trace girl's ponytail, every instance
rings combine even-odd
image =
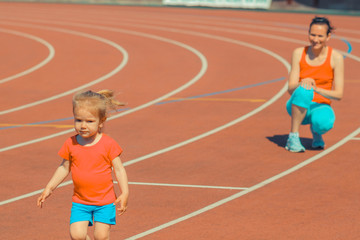
[[[126,103],[121,102],[114,98],[114,92],[111,90],[106,89],[96,92],[101,95],[105,98],[107,102],[106,103],[109,109],[117,109],[117,107],[126,105],[124,104]]]
[[[77,107],[86,107],[95,111],[97,111],[99,118],[103,121],[105,121],[108,113],[112,110],[117,110],[119,106],[123,106],[126,104],[122,102],[119,102],[114,96],[114,92],[111,90],[101,90],[97,92],[94,92],[90,90],[87,91],[83,91],[76,94],[73,98],[73,108],[74,112]]]

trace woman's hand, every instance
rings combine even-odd
[[[305,79],[301,79],[300,86],[301,86],[306,89],[308,90],[313,89],[315,90],[316,88],[316,84],[314,79],[310,78],[303,78]]]

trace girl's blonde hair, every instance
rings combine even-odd
[[[125,104],[121,102],[120,102],[114,98],[114,92],[111,90],[101,90],[97,92],[94,92],[90,90],[86,91],[83,91],[78,93],[73,96],[73,110],[74,112],[76,108],[80,107],[84,107],[89,108],[97,113],[99,118],[101,122],[104,122],[110,110],[115,110],[120,106],[124,106]]]

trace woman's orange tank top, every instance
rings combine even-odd
[[[334,74],[333,69],[331,66],[331,60],[332,48],[328,47],[327,57],[324,63],[318,66],[313,66],[309,65],[306,61],[306,54],[309,48],[308,46],[304,48],[300,62],[300,76],[299,80],[306,78],[310,78],[314,79],[317,87],[329,90],[332,90]],[[313,102],[331,104],[331,99],[326,98],[319,94],[314,92]]]

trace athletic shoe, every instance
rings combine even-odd
[[[286,144],[285,149],[291,152],[304,152],[305,150],[304,146],[302,145],[300,140],[299,135],[298,133],[290,133]]]
[[[324,149],[325,145],[324,141],[322,137],[323,136],[313,131],[311,127],[311,131],[313,135],[313,137],[312,148],[317,149]]]

